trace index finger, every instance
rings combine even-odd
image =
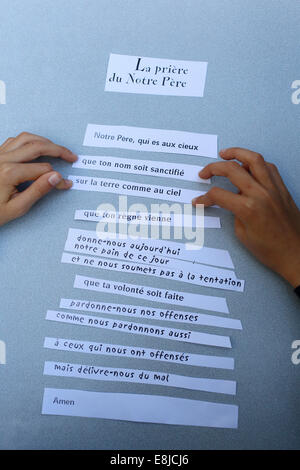
[[[245,214],[245,210],[247,198],[243,195],[232,193],[232,192],[219,187],[213,187],[205,194],[200,196],[193,199],[192,203],[195,207],[198,204],[202,204],[206,207],[217,205],[222,208],[227,209],[239,218],[243,219]]]
[[[251,173],[256,180],[267,189],[273,188],[273,183],[271,179],[267,168],[266,163],[262,155],[256,152],[247,149],[236,147],[232,147],[219,152],[220,156],[225,160],[230,160],[235,159],[239,161],[245,165],[245,167],[250,169]]]
[[[56,158],[61,158],[68,162],[75,162],[78,157],[68,149],[66,147],[60,146],[55,144],[50,141],[46,141],[36,140],[37,141],[30,142],[23,145],[17,149],[7,152],[1,155],[1,162],[13,162],[18,163],[31,161],[41,156],[50,156]]]
[[[51,142],[50,140],[38,135],[29,133],[30,132],[23,132],[14,138],[11,138],[7,139],[4,143],[2,147],[6,151],[10,151],[15,150],[25,144],[37,140],[49,142]]]
[[[236,162],[223,162],[222,161],[218,162],[209,164],[200,171],[199,174],[200,177],[206,179],[213,176],[224,176],[228,178],[240,191],[246,194],[250,193],[254,190],[259,188],[259,186],[255,179],[239,164]]]

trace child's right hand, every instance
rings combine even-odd
[[[49,140],[40,136],[24,132],[14,138],[8,138],[0,148],[0,226],[27,213],[32,206],[41,198],[49,192],[55,187],[58,189],[68,189],[72,186],[72,182],[64,179],[58,172],[54,171],[49,163],[28,163],[36,159],[41,156],[46,156],[59,157],[71,163],[77,161],[77,156],[66,148],[55,144]],[[25,181],[34,181],[25,191],[18,192],[17,186]]]
[[[266,162],[260,154],[241,148],[231,148],[219,152],[224,161],[215,162],[208,165],[200,171],[199,176],[205,179],[218,175],[227,177],[239,190],[238,194],[216,187],[212,188],[204,195],[194,199],[193,204],[203,204],[207,207],[217,205],[231,211],[235,216],[235,231],[238,238],[260,261],[283,277],[294,287],[300,286],[300,212],[287,189],[275,165]]]

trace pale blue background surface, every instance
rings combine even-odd
[[[300,107],[291,103],[291,83],[300,77],[300,3],[295,0],[97,0],[0,0],[0,77],[7,85],[7,105],[0,105],[0,142],[25,130],[46,136],[78,153],[122,155],[130,157],[204,164],[210,159],[125,151],[82,148],[86,123],[110,124],[172,129],[218,134],[220,148],[235,145],[253,148],[277,164],[298,204],[300,200],[299,173],[299,141]],[[60,264],[60,259],[69,226],[93,229],[95,224],[73,221],[75,209],[93,209],[102,201],[117,201],[117,196],[74,191],[67,193],[53,193],[34,208],[29,215],[0,229],[1,282],[0,287],[0,338],[7,343],[7,366],[0,366],[0,448],[77,448],[88,449],[165,448],[198,449],[300,448],[300,367],[291,363],[291,342],[300,338],[299,302],[288,285],[253,259],[233,237],[232,215],[213,208],[206,213],[221,216],[223,230],[207,230],[205,245],[229,249],[239,277],[246,280],[245,294],[185,286],[188,291],[227,296],[232,318],[242,319],[243,332],[229,331],[234,349],[223,352],[236,358],[235,371],[214,371],[190,368],[195,376],[237,379],[239,392],[235,398],[212,394],[141,385],[117,384],[42,376],[44,359],[168,371],[167,363],[109,358],[47,350],[42,348],[44,336],[55,336],[212,354],[224,353],[213,348],[132,337],[127,334],[103,332],[44,321],[46,310],[58,308],[60,297],[102,300],[110,298],[72,288],[75,273],[114,279],[117,274]],[[92,390],[166,394],[173,396],[239,404],[239,430],[230,430],[156,425],[67,417],[41,416],[43,386]],[[107,93],[103,92],[109,52],[175,59],[208,61],[208,71],[204,98],[193,98]],[[154,278],[137,277],[127,274],[125,281],[161,287],[162,282]],[[55,160],[54,167],[66,174],[88,174],[81,170],[71,170],[67,164]],[[165,288],[184,289],[184,284],[163,282]],[[227,334],[222,329],[199,327],[199,331]],[[189,370],[180,365],[170,368],[173,372],[188,374]],[[197,184],[182,183],[183,187],[198,188]],[[157,184],[166,184],[167,180],[158,179]]]

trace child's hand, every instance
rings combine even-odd
[[[236,148],[229,148],[220,152],[220,156],[225,160],[237,160],[243,164],[241,165],[234,161],[218,162],[207,165],[199,174],[200,177],[206,179],[214,175],[225,176],[239,189],[238,195],[217,187],[213,188],[204,195],[194,199],[193,204],[203,204],[207,206],[218,205],[233,212],[235,216],[235,232],[240,241],[263,263],[278,273],[294,287],[300,286],[300,212],[288,191],[275,165],[266,162],[261,155],[246,149]]]
[[[58,189],[68,189],[72,186],[72,182],[63,179],[61,175],[53,170],[50,164],[46,163],[28,163],[43,155],[55,157],[59,157],[69,162],[73,162],[78,159],[73,153],[64,147],[54,144],[49,140],[42,137],[24,132],[15,138],[8,138],[0,148],[0,226],[27,213],[34,203],[49,192],[55,187]],[[18,193],[17,186],[25,181],[35,181],[25,190]]]

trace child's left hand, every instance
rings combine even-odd
[[[49,192],[55,187],[58,189],[68,189],[72,186],[72,182],[64,179],[58,172],[54,171],[49,163],[27,163],[36,159],[40,156],[46,156],[59,157],[71,163],[77,160],[77,156],[66,148],[55,144],[49,140],[40,136],[23,132],[15,138],[8,138],[0,148],[0,226],[27,213],[32,206],[41,198]],[[17,186],[25,181],[34,181],[25,191],[18,192]]]

